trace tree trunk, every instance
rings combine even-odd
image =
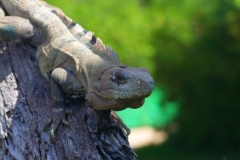
[[[50,84],[41,74],[35,57],[36,48],[24,43],[19,44],[0,42],[0,159],[9,160],[17,159],[18,160],[29,160],[33,159],[44,160],[71,160],[75,159],[80,160],[91,159],[89,160],[112,159],[126,160],[135,159],[136,156],[130,147],[125,133],[119,125],[110,115],[110,111],[100,111],[94,110],[84,99],[69,99],[68,104],[69,109],[73,111],[73,114],[67,115],[68,127],[61,122],[57,129],[56,134],[57,139],[51,140],[48,132],[43,129],[48,120],[52,115],[52,109],[54,104],[50,94]]]

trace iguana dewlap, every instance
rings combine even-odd
[[[85,96],[89,103],[97,110],[121,110],[128,107],[133,108],[138,108],[144,103],[144,99],[150,95],[153,90],[154,84],[153,80],[146,69],[129,67],[122,64],[119,60],[116,53],[109,47],[105,47],[101,40],[97,38],[90,32],[88,32],[65,16],[60,9],[51,6],[40,0],[0,0],[4,7],[10,15],[0,19],[0,39],[7,41],[19,42],[24,41],[29,42],[37,47],[36,55],[41,72],[45,78],[51,82],[51,93],[53,99],[56,103],[52,127],[53,133],[61,119],[59,115],[66,103],[66,95],[75,96]]]

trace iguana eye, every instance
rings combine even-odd
[[[125,75],[119,72],[115,72],[113,76],[112,77],[112,81],[118,83],[118,84],[122,84],[126,83],[127,79]]]

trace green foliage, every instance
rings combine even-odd
[[[239,69],[240,63],[240,0],[184,0],[180,1],[158,0],[124,0],[120,1],[104,0],[63,0],[59,1],[47,0],[51,4],[58,6],[63,9],[65,13],[75,21],[81,24],[88,30],[94,31],[103,41],[111,46],[118,51],[120,58],[125,64],[137,67],[143,66],[149,69],[153,75],[156,84],[160,85],[171,100],[181,97],[181,101],[182,107],[180,116],[177,120],[182,128],[173,140],[174,145],[194,148],[217,149],[240,149],[240,125],[238,121],[240,113],[240,73]]]
[[[153,42],[157,51],[155,57],[156,70],[155,75],[161,85],[170,90],[173,95],[181,95],[183,99],[181,114],[178,121],[181,125],[181,131],[175,137],[172,142],[177,145],[193,148],[216,149],[224,148],[233,149],[239,149],[240,145],[240,134],[238,118],[240,111],[239,104],[240,88],[239,81],[240,76],[239,67],[240,52],[239,43],[240,45],[239,26],[240,14],[239,10],[232,1],[191,1],[186,0],[181,2],[183,4],[173,4],[170,8],[179,14],[171,13],[165,26],[161,28],[157,28],[153,33],[154,39],[160,39]],[[176,17],[176,22],[170,19]]]
[[[220,151],[210,152],[202,150],[198,150],[198,151],[191,149],[186,150],[185,148],[177,148],[177,149],[170,145],[165,143],[165,144],[158,146],[149,146],[144,148],[136,149],[135,151],[138,157],[137,156],[137,160],[184,160],[238,160],[240,156],[240,153],[235,151],[236,152]]]

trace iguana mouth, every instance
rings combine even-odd
[[[97,90],[98,92],[107,91],[105,90],[112,91],[116,91],[129,92],[129,91],[133,92],[135,91],[131,90],[122,90],[120,89],[116,90],[118,89],[107,88],[105,89]],[[141,88],[137,88],[133,90],[136,90],[135,92],[152,92],[152,89],[141,90]]]
[[[112,108],[112,110],[119,111],[123,110],[127,108],[130,108],[135,109],[140,107],[144,104],[145,100],[145,98],[140,99],[139,98],[135,99],[132,99],[128,101],[119,100],[116,102],[122,104],[122,105],[118,107]]]
[[[118,111],[123,110],[127,108],[133,108],[133,109],[141,107],[144,103],[145,99],[145,97],[139,98],[140,97],[133,99],[105,99],[96,92],[95,91],[91,91],[87,93],[87,98],[90,103],[95,109],[100,110],[104,110],[108,109]]]
[[[143,99],[147,97],[151,94],[152,90],[153,89],[141,90],[117,90],[110,88],[112,89],[104,89],[97,91],[97,94],[104,99],[112,99],[125,100],[130,99],[134,100],[139,99]]]

